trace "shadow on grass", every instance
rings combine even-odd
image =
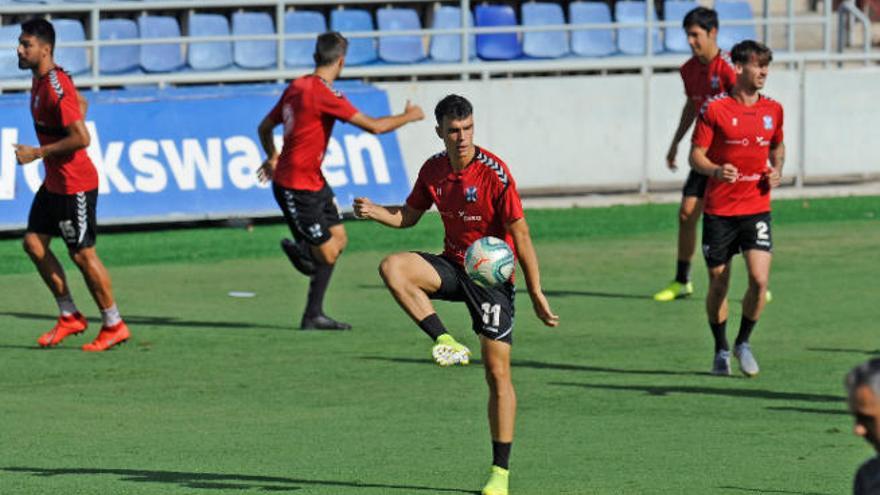
[[[764,409],[776,411],[791,412],[810,413],[815,414],[838,415],[849,415],[850,413],[845,410],[833,410],[821,409],[809,408],[787,407],[768,407]]]
[[[258,489],[264,491],[295,491],[303,489],[302,485],[359,488],[380,488],[407,491],[425,491],[470,494],[479,493],[474,491],[454,488],[444,488],[399,484],[372,483],[355,481],[314,480],[295,478],[233,474],[201,473],[123,469],[87,468],[47,468],[25,467],[6,467],[1,470],[9,472],[31,474],[38,477],[48,477],[66,475],[79,475],[84,476],[107,475],[118,476],[121,481],[148,483],[174,484],[186,488],[229,490],[243,490]]]
[[[599,291],[563,290],[545,290],[544,293],[547,297],[585,297],[602,298],[625,299],[653,300],[653,295],[620,293]],[[364,289],[379,290],[388,291],[387,286],[380,284],[361,284],[357,287]],[[702,299],[688,298],[681,298],[680,301],[690,300],[702,302]]]
[[[139,325],[181,328],[206,328],[229,329],[269,329],[294,330],[294,322],[289,326],[285,326],[261,324],[256,324],[249,322],[209,321],[185,320],[174,317],[156,316],[123,315],[126,323],[130,325]],[[49,314],[42,314],[15,312],[0,312],[0,316],[8,316],[21,319],[52,322],[56,321],[57,316]],[[100,323],[100,319],[89,318],[89,323]]]
[[[745,398],[779,400],[790,401],[843,403],[846,398],[839,396],[790,392],[780,392],[756,389],[740,389],[713,387],[689,386],[662,386],[640,385],[616,385],[581,383],[552,382],[548,385],[605,390],[645,392],[649,395],[662,396],[673,394],[685,394],[708,395]]]
[[[809,347],[805,349],[813,352],[840,353],[861,354],[871,356],[880,355],[880,349],[871,350],[861,349],[835,348],[817,348]]]
[[[544,369],[551,370],[591,372],[621,374],[648,375],[675,376],[712,376],[707,372],[695,372],[660,370],[642,370],[566,364],[549,363],[526,360],[514,360],[510,363],[512,368]],[[364,356],[362,359],[368,360],[410,364],[418,364],[436,366],[430,359],[408,358],[394,358],[378,356]],[[482,364],[480,359],[472,359],[471,364],[479,365]]]
[[[807,495],[832,495],[824,492],[815,492],[795,491],[775,489],[770,489],[752,488],[732,486],[719,486],[718,488],[725,490],[732,490],[751,493],[776,494]]]

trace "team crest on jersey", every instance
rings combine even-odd
[[[477,201],[477,190],[476,186],[469,186],[465,191],[465,200],[472,203]]]
[[[763,118],[764,129],[768,130],[772,130],[773,128],[773,118],[768,115],[764,115]]]
[[[712,76],[711,77],[710,82],[712,90],[716,90],[720,89],[720,80],[719,76],[715,75],[714,75]]]

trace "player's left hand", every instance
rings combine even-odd
[[[19,165],[24,165],[32,162],[42,157],[39,148],[32,147],[26,145],[14,144],[16,160]]]
[[[558,326],[559,322],[559,316],[553,313],[545,296],[541,290],[530,294],[536,316],[547,326],[554,327]]]
[[[777,188],[781,183],[781,173],[776,169],[772,167],[769,167],[768,181],[771,188]]]

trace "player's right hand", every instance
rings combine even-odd
[[[541,290],[535,293],[530,293],[536,317],[537,315],[547,327],[556,327],[559,323],[559,316],[553,313],[545,296]]]
[[[678,168],[676,163],[676,159],[678,148],[677,144],[672,144],[669,149],[666,156],[667,167],[672,171],[676,171]]]
[[[277,158],[267,158],[260,167],[257,171],[257,175],[258,179],[261,183],[265,183],[273,179],[274,173],[275,168],[277,164]]]
[[[407,100],[405,108],[404,113],[410,117],[410,121],[418,121],[424,119],[424,113],[420,106],[411,104],[410,100]]]
[[[737,168],[733,165],[729,163],[726,163],[721,166],[720,173],[716,175],[716,179],[729,183],[734,183],[738,179],[739,173]]]
[[[363,197],[356,197],[353,202],[353,207],[354,213],[357,218],[366,219],[372,218],[374,204],[369,198]]]

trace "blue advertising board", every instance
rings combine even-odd
[[[285,87],[280,84],[166,89],[132,89],[84,94],[90,103],[85,122],[92,136],[88,152],[100,175],[98,214],[99,224],[134,224],[144,222],[280,215],[268,185],[259,183],[255,173],[264,158],[255,128],[275,104]],[[395,133],[375,136],[352,125],[337,122],[324,159],[323,171],[343,210],[347,210],[356,196],[367,196],[379,203],[398,204],[404,201],[410,186]],[[43,168],[41,161],[19,167],[15,162],[13,143],[37,145],[26,94],[0,96],[0,230],[24,228],[33,195],[42,182]],[[343,82],[337,86],[362,113],[378,117],[391,113],[386,92],[367,84]],[[276,130],[276,144],[281,148],[281,125]]]

